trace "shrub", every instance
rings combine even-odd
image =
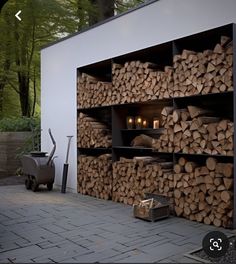
[[[0,120],[0,132],[13,132],[28,131],[32,131],[36,129],[40,129],[40,122],[39,118],[35,118],[19,117],[18,118],[14,117],[16,118],[4,118]]]
[[[30,153],[31,150],[38,151],[40,150],[40,135],[41,131],[40,126],[40,119],[38,118],[17,117],[16,117],[12,118],[4,118],[0,120],[0,132],[19,132],[30,131],[32,132],[31,136],[27,139],[25,143],[21,148],[17,149],[16,157],[19,158],[23,155],[26,154]]]

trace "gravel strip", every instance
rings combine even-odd
[[[228,250],[224,256],[219,258],[212,258],[207,255],[204,251],[203,249],[196,251],[198,252],[191,253],[191,255],[196,256],[198,256],[197,257],[212,263],[220,263],[235,264],[236,262],[236,246],[235,248],[236,242],[236,236],[229,238],[230,245]]]

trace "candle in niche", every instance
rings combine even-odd
[[[138,129],[142,128],[142,117],[140,116],[136,116],[135,121],[135,125],[136,129]]]
[[[133,129],[134,127],[134,118],[131,116],[127,116],[126,122],[127,126],[127,129]]]
[[[153,118],[153,129],[158,129],[159,127],[159,119],[157,118]]]
[[[147,128],[148,126],[148,121],[145,119],[143,119],[142,124],[142,128]]]

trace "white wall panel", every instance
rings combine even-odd
[[[76,108],[76,68],[82,66],[161,43],[223,25],[231,23],[236,23],[236,0],[159,0],[141,8],[77,35],[43,49],[41,53],[41,91],[42,141],[42,150],[50,151],[51,145],[47,131],[50,126],[57,142],[57,146],[56,155],[58,155],[56,162],[56,184],[61,185],[62,170],[66,152],[67,142],[66,135],[74,135],[71,147],[69,163],[68,187],[75,191],[77,183],[76,138],[76,119],[77,115]]]

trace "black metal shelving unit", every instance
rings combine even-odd
[[[166,98],[143,102],[128,103],[116,105],[97,106],[90,108],[77,108],[77,113],[84,112],[103,121],[105,116],[108,117],[109,123],[112,133],[112,148],[108,149],[101,148],[95,149],[88,149],[78,148],[78,155],[82,154],[97,155],[101,153],[112,153],[113,162],[117,160],[122,156],[129,157],[137,155],[156,155],[166,157],[174,162],[181,156],[185,156],[192,160],[204,161],[207,157],[211,156],[223,162],[234,162],[234,175],[236,175],[236,157],[234,148],[234,156],[215,155],[211,155],[204,153],[199,154],[158,152],[149,148],[131,147],[130,143],[133,137],[140,134],[155,135],[157,138],[161,133],[163,128],[155,129],[149,127],[145,129],[126,129],[126,117],[129,115],[133,116],[140,115],[148,119],[150,125],[153,117],[161,117],[161,111],[164,106],[172,106],[180,109],[185,107],[190,104],[198,106],[211,108],[221,117],[225,117],[234,122],[234,130],[236,122],[236,96],[234,91],[227,91],[227,92],[192,95],[190,96]],[[223,25],[224,26],[185,37],[151,47],[113,58],[87,66],[78,69],[78,75],[83,72],[112,81],[112,63],[122,63],[133,60],[148,61],[156,63],[162,67],[169,65],[170,67],[173,62],[172,60],[174,55],[181,54],[184,49],[192,50],[198,52],[208,49],[213,49],[215,44],[219,42],[220,36],[225,35],[230,37],[233,41],[233,87],[236,87],[236,24]],[[236,195],[234,195],[234,207],[233,228],[236,228]],[[236,191],[236,181],[234,181],[234,194]],[[236,145],[236,137],[234,137],[234,146]]]

